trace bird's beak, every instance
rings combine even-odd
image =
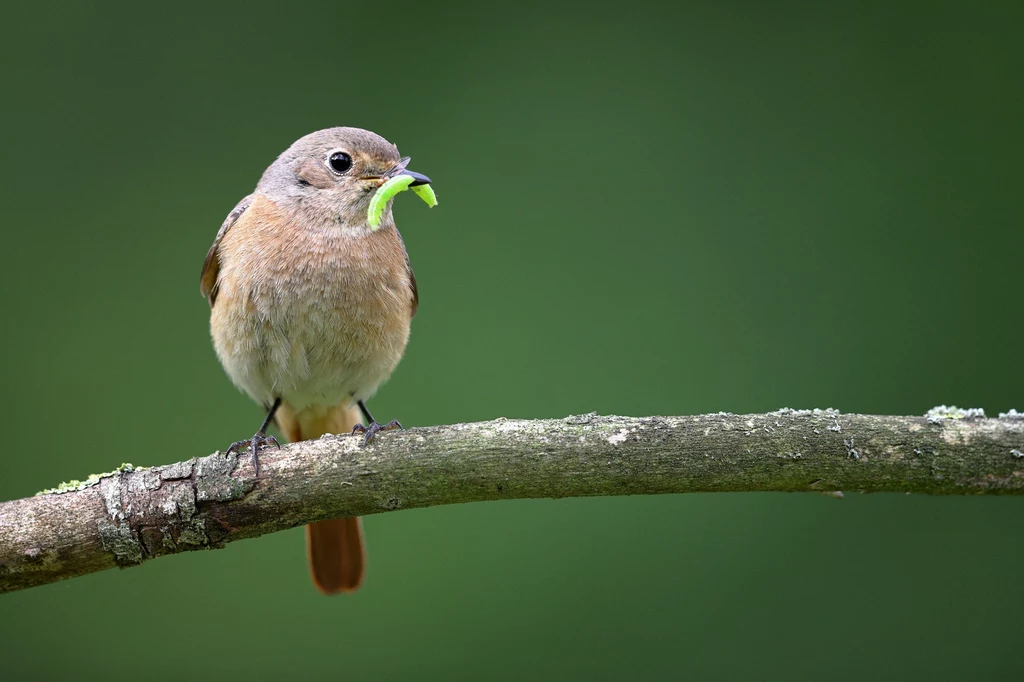
[[[399,175],[406,175],[412,177],[413,181],[408,187],[412,187],[430,184],[431,182],[430,178],[422,174],[406,169],[411,159],[410,157],[404,157],[394,166],[390,169],[379,179],[378,184],[382,184],[387,181]]]
[[[413,187],[423,185],[427,185],[431,183],[431,179],[423,174],[407,170],[403,170],[401,174],[410,176],[415,180],[408,186]]]

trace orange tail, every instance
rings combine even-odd
[[[321,521],[306,526],[307,548],[308,561],[313,582],[320,591],[328,595],[340,592],[352,592],[361,585],[365,572],[365,551],[360,517],[351,517]]]
[[[361,522],[358,516],[320,521],[306,526],[307,554],[311,577],[316,587],[323,593],[329,595],[341,592],[352,592],[359,588],[364,578],[366,558]],[[277,422],[290,442],[317,438],[325,433],[342,434],[350,432],[355,424],[360,423],[360,413],[354,406],[344,405],[319,413],[305,412],[297,415],[282,404],[277,413]]]

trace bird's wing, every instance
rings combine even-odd
[[[415,317],[418,307],[419,301],[417,283],[407,250],[400,234],[396,228],[395,230],[405,258],[406,266],[410,282],[412,302],[411,317]]]
[[[240,201],[224,220],[207,255],[203,265],[201,276],[201,293],[208,299],[211,309],[215,302],[217,294],[217,281],[219,269],[218,249],[223,238],[228,231],[246,211],[252,203],[253,195],[248,195]]]

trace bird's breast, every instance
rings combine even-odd
[[[393,370],[403,354],[408,339],[412,300],[410,277],[400,239],[393,227],[362,234],[339,227],[307,229],[269,207],[256,211],[253,217],[230,228],[220,247],[219,291],[211,322],[216,350],[231,377],[255,399],[265,403],[282,396],[297,411],[311,405],[334,405],[348,398],[368,398]],[[252,206],[267,202],[259,196]]]

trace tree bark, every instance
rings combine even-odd
[[[506,499],[728,491],[898,492],[928,494],[1024,494],[1024,416],[1015,412],[986,419],[980,411],[937,408],[924,417],[853,415],[830,410],[789,410],[753,415],[714,414],[685,417],[602,417],[592,414],[557,420],[497,420],[384,433],[364,448],[360,436],[331,436],[260,452],[260,478],[254,478],[250,456],[211,455],[165,466],[123,469],[70,486],[70,492],[51,492],[0,504],[0,592],[12,591],[118,566],[128,567],[165,554],[211,548],[324,519],[446,504]]]

